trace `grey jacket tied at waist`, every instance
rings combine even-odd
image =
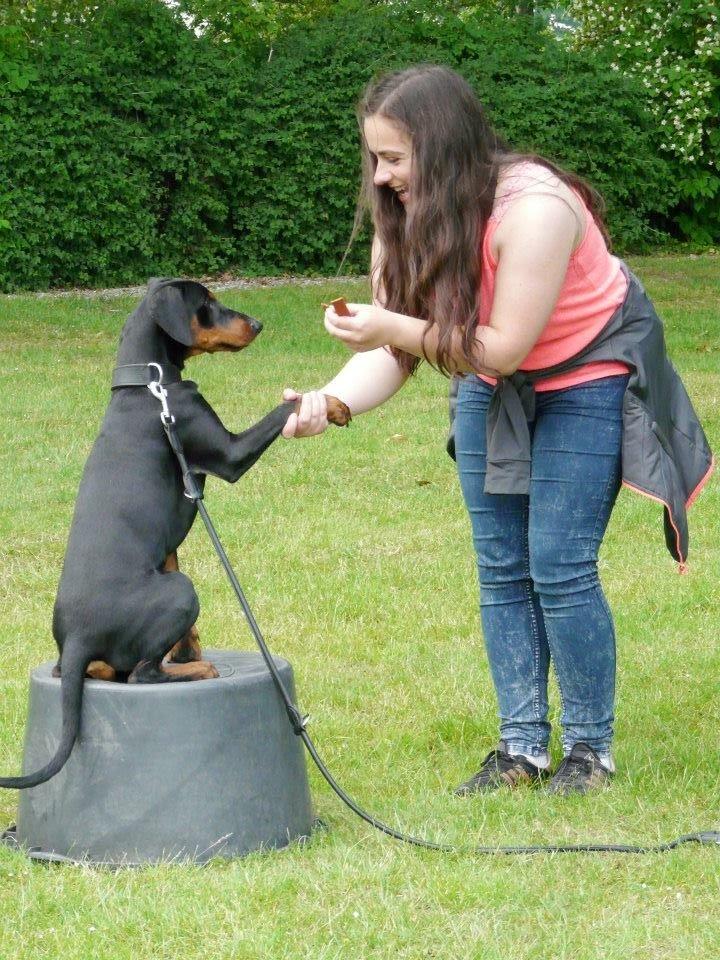
[[[519,372],[499,380],[491,399],[487,416],[487,469],[484,492],[494,494],[528,494],[530,489],[531,447],[529,424],[535,417],[535,382],[586,364],[599,361],[620,361],[631,369],[623,403],[622,483],[664,504],[665,541],[675,560],[685,563],[688,547],[687,508],[712,472],[713,460],[709,445],[684,387],[666,352],[662,323],[638,279],[622,264],[628,283],[626,297],[596,338],[584,349],[565,362],[543,370]]]

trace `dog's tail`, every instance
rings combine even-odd
[[[62,727],[60,743],[54,757],[41,769],[25,776],[0,778],[0,788],[27,789],[48,781],[59,772],[69,758],[79,731],[85,673],[91,658],[74,644],[64,646],[61,661],[61,677]]]

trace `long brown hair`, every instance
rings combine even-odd
[[[427,320],[426,332],[434,325],[438,333],[437,366],[443,373],[452,373],[451,342],[454,330],[461,329],[464,356],[470,361],[478,318],[480,287],[480,243],[493,206],[500,168],[528,159],[550,169],[558,178],[579,193],[607,239],[599,194],[581,179],[539,156],[513,153],[493,129],[482,106],[469,84],[452,69],[435,65],[421,65],[383,76],[369,85],[357,108],[360,127],[367,118],[378,115],[394,123],[410,138],[413,148],[410,190],[412,202],[406,208],[392,189],[372,183],[377,162],[363,139],[363,184],[353,232],[354,239],[368,207],[383,251],[373,279],[374,286],[383,290],[387,309]],[[420,359],[393,348],[393,354],[404,371],[413,372]]]

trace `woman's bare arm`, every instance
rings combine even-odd
[[[376,349],[362,352],[353,356],[334,378],[318,391],[311,391],[302,395],[300,410],[291,416],[282,432],[284,437],[311,436],[323,432],[327,425],[325,394],[334,396],[346,403],[354,416],[371,410],[385,402],[401,388],[408,378],[388,350],[381,346]],[[379,279],[379,272],[382,254],[380,242],[376,237],[372,244],[371,265],[371,280],[374,305],[382,309],[384,294]],[[292,390],[285,390],[284,399],[295,399],[301,395]]]
[[[477,328],[473,353],[469,361],[463,354],[459,330],[450,355],[453,366],[457,372],[475,371],[493,376],[510,374],[517,369],[530,351],[550,318],[563,284],[571,254],[578,241],[578,222],[572,211],[562,199],[544,194],[529,196],[513,204],[496,231],[498,261],[493,302],[489,324]],[[350,317],[338,316],[331,307],[326,312],[326,329],[358,353],[375,350],[380,344],[388,344],[419,357],[425,356],[433,363],[437,356],[437,332],[423,320],[388,311],[376,305],[350,304]]]

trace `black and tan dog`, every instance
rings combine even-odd
[[[240,351],[262,330],[259,322],[224,306],[201,284],[184,280],[155,280],[122,331],[110,402],[82,477],[54,611],[53,632],[60,654],[56,671],[62,681],[62,733],[57,753],[44,768],[26,776],[0,779],[0,786],[20,789],[35,786],[53,777],[68,759],[79,730],[84,678],[123,679],[135,684],[202,679],[218,676],[212,664],[201,660],[195,624],[199,611],[198,597],[189,578],[178,570],[176,551],[188,534],[196,514],[196,504],[185,497],[182,476],[160,420],[160,404],[146,386],[157,377],[159,363],[179,439],[200,489],[208,472],[235,483],[279,435],[296,403],[284,402],[248,430],[238,434],[228,432],[192,381],[182,381],[180,373],[187,358],[203,352]],[[328,420],[346,426],[351,415],[344,403],[328,396]]]

